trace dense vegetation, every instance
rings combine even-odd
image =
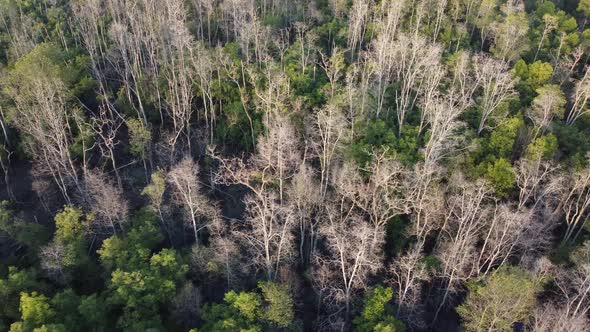
[[[590,0],[0,0],[0,331],[388,331],[590,331],[590,283]]]

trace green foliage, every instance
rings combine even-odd
[[[576,9],[584,14],[586,17],[590,17],[590,0],[580,0]]]
[[[361,166],[367,165],[371,161],[372,151],[379,152],[384,151],[391,156],[394,156],[404,164],[408,165],[412,165],[423,159],[418,150],[420,142],[417,136],[418,128],[408,125],[404,126],[401,137],[397,137],[394,129],[382,120],[376,120],[369,122],[367,126],[361,125],[358,126],[359,130],[358,136],[349,149],[349,156]]]
[[[80,300],[78,307],[78,311],[83,321],[95,331],[107,331],[107,328],[109,320],[109,316],[106,302],[104,298],[99,295],[93,294],[89,296],[83,296]]]
[[[510,162],[503,158],[498,159],[492,164],[488,166],[487,171],[485,175],[486,180],[488,180],[494,189],[497,196],[501,197],[505,197],[510,189],[514,187],[515,181],[515,173]]]
[[[139,119],[133,118],[126,121],[127,126],[129,131],[129,150],[132,155],[144,159],[149,145],[152,137],[150,129],[143,125],[143,123]]]
[[[78,208],[67,206],[55,216],[55,221],[56,229],[54,235],[53,243],[63,246],[65,249],[65,255],[62,261],[65,268],[70,268],[83,265],[88,262],[88,258],[87,249],[88,245],[85,238],[85,233],[87,226],[92,220],[92,215],[86,215]]]
[[[467,163],[469,174],[473,177],[484,177],[493,187],[498,197],[505,197],[514,185],[515,181],[515,173],[509,160],[514,152],[515,148],[514,146],[520,131],[524,126],[524,121],[518,117],[511,117],[502,121],[496,129],[487,136],[480,139],[480,147],[472,155],[468,157]]]
[[[204,306],[203,313],[204,326],[200,330],[205,332],[244,331],[253,332],[266,330],[269,328],[287,328],[292,326],[294,318],[293,301],[289,290],[287,286],[271,282],[260,282],[258,288],[261,292],[239,292],[231,291],[225,294],[224,303],[220,304],[209,304]]]
[[[513,151],[514,144],[519,133],[519,130],[525,126],[522,118],[512,117],[504,120],[499,125],[490,135],[488,141],[484,142],[483,146],[486,154],[491,154],[498,157],[509,158]]]
[[[284,285],[271,282],[260,282],[259,285],[265,304],[264,319],[272,324],[282,328],[286,328],[292,324],[294,320],[293,301],[288,287]]]
[[[15,216],[12,210],[11,210],[9,202],[5,201],[0,201],[0,234],[4,233],[16,242],[29,248],[34,252],[49,240],[47,229],[43,226],[37,223],[32,223],[26,222]]]
[[[365,297],[362,311],[360,315],[354,318],[353,322],[355,327],[354,331],[396,332],[401,332],[405,331],[405,325],[394,317],[392,310],[388,303],[393,298],[393,290],[382,286],[378,286],[369,292]]]
[[[159,211],[160,207],[162,203],[164,193],[166,189],[166,179],[164,170],[157,168],[159,169],[151,174],[151,181],[143,190],[141,194],[148,197],[150,202],[150,206],[155,212]]]
[[[551,77],[553,72],[553,68],[550,63],[543,62],[539,60],[528,65],[528,70],[527,81],[534,87],[538,87],[548,82]]]
[[[261,302],[260,298],[257,294],[247,293],[238,293],[231,291],[225,295],[223,304],[206,305],[203,310],[202,320],[205,320],[201,330],[205,332],[225,332],[242,331],[255,332],[262,331],[262,327],[256,319],[260,311]]]
[[[532,160],[536,160],[541,158],[549,160],[553,158],[557,151],[558,147],[558,141],[556,136],[552,134],[547,134],[547,135],[539,137],[533,140],[527,147],[526,154],[525,153],[526,158]]]
[[[176,286],[184,276],[188,269],[187,265],[183,264],[178,254],[172,249],[163,249],[157,253],[152,254],[152,250],[162,239],[153,213],[146,209],[142,209],[137,214],[132,222],[132,227],[125,236],[114,236],[104,241],[102,248],[98,251],[101,261],[107,270],[111,272],[108,288],[110,292],[109,303],[122,306],[124,315],[119,319],[118,326],[125,330],[139,331],[151,328],[161,328],[161,321],[158,313],[160,305],[166,303],[172,299],[176,291]]]
[[[503,20],[497,25],[497,29],[495,41],[490,50],[492,54],[499,58],[510,61],[517,59],[525,52],[529,49],[530,46],[527,39],[521,39],[519,43],[512,45],[512,39],[517,38],[523,38],[527,34],[529,26],[528,18],[526,13],[516,11],[507,14]]]
[[[30,330],[33,328],[41,326],[53,319],[56,313],[50,306],[48,298],[45,296],[36,292],[28,293],[23,291],[20,295],[20,301],[19,310],[21,313],[24,330]]]
[[[0,320],[17,320],[20,315],[18,311],[19,305],[19,297],[21,292],[30,292],[34,290],[38,290],[43,287],[37,279],[37,275],[35,271],[30,269],[28,270],[24,269],[20,270],[12,266],[8,268],[8,274],[4,279],[0,279],[0,301],[2,304],[0,307]]]
[[[541,290],[541,283],[531,277],[527,271],[517,267],[509,267],[500,269],[484,280],[468,283],[469,293],[464,304],[458,307],[457,311],[462,317],[466,331],[512,331],[512,325],[516,322],[526,322],[535,305],[537,293]]]
[[[590,150],[590,140],[588,140],[588,135],[587,131],[577,125],[571,126],[567,126],[561,123],[556,123],[553,129],[554,134],[557,138],[559,147],[559,152],[565,156],[564,160],[562,162],[568,166],[577,169],[584,167],[587,163],[587,154]]]

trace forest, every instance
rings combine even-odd
[[[195,332],[339,331],[343,332],[482,331],[590,332],[590,0],[0,0],[0,332],[37,332],[178,331]]]

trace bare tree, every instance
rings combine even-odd
[[[571,125],[578,119],[582,116],[590,112],[590,110],[587,106],[588,101],[590,98],[590,71],[586,70],[583,77],[575,83],[574,92],[572,97],[573,102],[571,107],[566,118],[566,124]]]
[[[396,111],[398,126],[398,134],[401,134],[402,129],[407,113],[412,110],[416,103],[417,98],[424,86],[424,81],[429,75],[428,69],[439,65],[442,49],[439,45],[430,43],[425,39],[417,35],[400,34],[399,38],[391,47],[392,57],[394,62],[392,66],[394,77],[400,84],[399,91],[396,91]]]
[[[385,225],[393,218],[398,215],[408,212],[408,206],[405,200],[403,182],[404,170],[398,162],[390,158],[386,157],[386,152],[379,154],[374,154],[372,163],[366,170],[370,173],[369,178],[365,181],[354,165],[350,164],[346,164],[341,168],[334,181],[335,191],[341,196],[346,199],[357,209],[367,216],[374,229],[375,234],[373,238],[375,242],[370,250],[378,251],[379,238],[378,234],[385,232]]]
[[[299,166],[301,158],[299,148],[299,144],[295,130],[287,117],[279,114],[273,114],[269,117],[267,126],[268,132],[258,139],[257,152],[253,159],[257,169],[263,172],[263,176],[268,176],[270,180],[278,182],[279,190],[279,199],[283,202],[284,188],[286,180],[293,176]]]
[[[196,17],[198,21],[197,29],[197,35],[200,40],[206,41],[210,44],[212,41],[211,37],[213,32],[212,29],[212,23],[214,12],[216,8],[217,1],[213,0],[192,0],[191,3],[192,7],[196,13]]]
[[[225,280],[226,286],[226,290],[230,290],[236,286],[243,284],[243,273],[247,264],[244,260],[248,259],[239,246],[239,231],[234,223],[228,223],[220,218],[216,218],[211,224],[210,229],[211,236],[208,251],[204,251],[205,247],[194,248],[207,255],[207,263],[214,262],[214,270],[208,269],[209,271],[222,275]],[[205,266],[201,265],[201,270]]]
[[[66,249],[63,244],[53,242],[48,245],[41,248],[39,255],[41,259],[41,267],[47,276],[52,280],[60,284],[66,284],[71,277],[67,269],[68,254]]]
[[[341,200],[337,199],[335,201],[327,203],[324,216],[326,220],[321,227],[321,233],[325,237],[328,251],[325,255],[317,257],[316,267],[314,272],[313,281],[318,292],[321,300],[326,302],[330,307],[334,308],[337,315],[344,310],[345,317],[349,316],[351,309],[351,305],[357,290],[364,288],[368,277],[380,267],[380,253],[373,249],[375,242],[379,243],[383,241],[383,232],[375,233],[374,228],[361,219],[358,215],[354,215],[349,209],[343,208]]]
[[[421,300],[423,283],[430,279],[430,274],[425,265],[423,259],[424,257],[419,246],[415,246],[402,256],[396,258],[388,271],[391,276],[389,281],[393,286],[396,292],[395,300],[398,306],[397,311],[397,315],[411,322],[415,326],[420,327],[424,325],[420,320],[420,316],[424,309]]]
[[[6,93],[14,101],[16,113],[11,117],[13,125],[24,134],[23,145],[36,161],[39,171],[53,178],[67,202],[71,202],[69,190],[72,185],[80,192],[80,183],[76,166],[70,148],[73,143],[72,130],[68,115],[70,111],[67,101],[67,95],[65,83],[57,74],[60,70],[58,64],[52,63],[50,45],[45,44],[39,46],[28,55],[33,60],[16,67],[9,75],[5,83]]]
[[[590,329],[590,323],[587,317],[584,315],[579,314],[575,316],[569,315],[567,308],[561,307],[557,304],[550,303],[538,308],[534,311],[533,316],[529,325],[530,330],[536,332],[552,332],[556,331],[571,332],[583,332]]]
[[[93,226],[94,226],[93,232],[101,232],[106,228],[110,228],[113,234],[117,234],[117,229],[123,229],[123,225],[128,219],[129,208],[122,189],[110,181],[106,175],[99,170],[95,169],[88,171],[84,183],[85,195],[84,197],[89,205],[90,209],[95,215]]]
[[[393,68],[395,59],[392,55],[392,48],[397,37],[402,23],[402,19],[406,5],[405,0],[391,0],[387,1],[383,1],[379,11],[376,25],[379,29],[375,38],[371,46],[371,50],[368,55],[371,60],[371,66],[375,75],[375,78],[377,106],[376,115],[379,116],[384,105],[387,86],[393,77]]]
[[[531,208],[534,210],[541,201],[541,200],[547,193],[545,189],[552,177],[559,168],[552,163],[539,158],[532,160],[522,159],[517,162],[516,183],[520,190],[519,193],[519,198],[518,209],[522,209],[526,205],[532,202],[533,204]]]
[[[536,331],[556,331],[554,330],[577,332],[587,330],[590,325],[587,315],[590,310],[590,244],[587,242],[572,254],[572,259],[576,265],[571,269],[558,268],[555,272],[556,276],[554,280],[558,290],[557,297],[554,301],[550,302],[536,312],[535,318],[532,323]]]
[[[538,96],[533,99],[531,110],[528,113],[529,118],[532,120],[536,128],[535,133],[535,137],[544,133],[551,123],[554,117],[562,117],[564,113],[566,101],[564,94],[557,85],[549,85],[537,89]]]
[[[590,310],[590,264],[588,260],[589,244],[585,243],[583,247],[575,255],[576,267],[573,271],[565,272],[566,276],[561,276],[561,279],[557,283],[564,294],[567,305],[567,313],[574,317],[581,315],[586,316]],[[568,285],[563,285],[564,278],[568,278]]]
[[[459,284],[477,274],[477,251],[476,246],[479,236],[485,225],[486,218],[489,214],[489,207],[485,204],[491,197],[491,189],[483,182],[469,183],[460,175],[455,175],[452,181],[455,187],[451,192],[447,202],[449,209],[437,245],[436,254],[442,264],[440,274],[443,284],[443,296],[435,315],[435,320],[451,294],[455,293]]]
[[[218,214],[217,209],[213,203],[202,193],[202,185],[198,178],[199,174],[199,169],[197,164],[189,157],[185,157],[168,172],[167,179],[168,183],[171,185],[173,196],[177,203],[182,206],[185,212],[186,220],[187,224],[192,228],[196,243],[199,244],[199,232],[208,227],[210,218],[215,218]]]
[[[346,137],[346,122],[340,110],[334,104],[328,104],[317,112],[309,129],[310,144],[315,154],[318,158],[320,163],[320,189],[322,197],[326,195],[330,179],[332,175],[332,170],[334,162],[338,155],[338,151]]]
[[[506,263],[506,261],[520,252],[528,254],[541,251],[550,247],[552,226],[542,220],[538,220],[538,216],[533,211],[523,208],[517,210],[506,204],[501,204],[496,207],[485,232],[482,236],[483,240],[483,244],[479,250],[478,266],[478,270],[484,275],[488,274],[492,268],[500,267]]]
[[[299,256],[303,266],[305,266],[312,262],[315,256],[317,240],[319,218],[314,218],[314,214],[319,207],[322,200],[321,189],[313,175],[313,171],[311,167],[305,164],[301,164],[299,171],[295,174],[287,191],[288,196],[289,208],[292,212],[296,221],[299,225]]]
[[[250,254],[252,264],[257,268],[262,268],[268,280],[273,280],[277,279],[279,271],[293,257],[294,247],[293,230],[295,219],[291,212],[280,204],[275,194],[265,192],[262,196],[252,195],[245,198],[246,210],[246,217],[244,230],[239,234],[245,243],[245,248]]]
[[[435,166],[440,160],[452,152],[458,141],[457,131],[463,124],[458,118],[466,108],[468,104],[460,99],[454,99],[460,97],[458,94],[452,93],[442,98],[439,98],[431,103],[423,110],[426,115],[426,122],[429,124],[430,134],[424,150],[424,162],[427,169]]]
[[[267,279],[275,280],[281,268],[293,254],[293,238],[292,231],[297,217],[296,210],[290,209],[284,201],[284,197],[286,181],[292,177],[298,169],[301,162],[294,132],[288,120],[274,113],[269,116],[269,126],[267,135],[260,138],[257,147],[257,153],[249,160],[245,162],[239,158],[221,158],[211,148],[209,154],[219,162],[219,167],[214,177],[214,183],[228,185],[239,184],[247,187],[251,192],[246,199],[246,219],[240,232],[240,236],[246,244],[246,248],[250,254],[252,264],[257,268],[262,268],[265,272]],[[278,184],[278,193],[272,190],[272,184]]]
[[[565,242],[576,239],[581,232],[590,211],[590,169],[587,168],[573,174],[569,174],[555,177],[550,185],[553,190],[550,197],[553,202],[554,209],[553,218],[565,218],[566,230],[562,240]]]
[[[175,136],[172,146],[175,147],[176,141],[181,134],[185,136],[188,151],[191,151],[191,118],[194,110],[192,104],[194,97],[193,83],[195,79],[195,68],[192,60],[195,56],[200,58],[202,54],[193,55],[194,41],[185,23],[187,21],[186,12],[182,1],[174,0],[163,1],[161,30],[160,52],[161,52],[159,63],[161,67],[161,71],[168,84],[165,100],[166,109],[172,120]]]
[[[351,52],[353,60],[357,52],[360,48],[363,40],[366,29],[367,22],[369,18],[368,16],[370,13],[370,3],[366,1],[360,0],[354,0],[350,12],[348,34],[348,47]]]
[[[439,179],[440,168],[435,165],[429,167],[422,163],[415,166],[412,172],[408,172],[404,180],[404,186],[407,193],[406,200],[411,211],[410,216],[412,227],[409,234],[416,236],[419,247],[423,246],[429,234],[435,229],[440,227],[441,222],[444,218],[445,211],[444,200],[444,191],[438,181]]]
[[[196,84],[199,88],[203,103],[205,120],[209,128],[210,143],[213,141],[214,131],[216,119],[215,107],[215,103],[213,99],[213,89],[216,74],[219,75],[220,67],[225,67],[227,75],[235,82],[240,90],[240,95],[243,96],[242,85],[240,84],[239,73],[236,73],[235,64],[230,58],[219,49],[212,51],[208,50],[202,43],[196,43],[191,52],[192,70],[194,70]],[[246,104],[243,101],[244,108],[247,114]]]
[[[98,116],[92,117],[92,125],[94,132],[98,137],[100,139],[98,143],[99,148],[103,157],[110,160],[117,182],[117,185],[122,189],[122,183],[115,157],[115,148],[120,142],[117,137],[120,129],[124,122],[122,118],[115,115],[107,108],[101,105]]]
[[[479,104],[481,111],[481,116],[477,133],[480,134],[489,124],[489,120],[501,118],[504,114],[499,113],[501,105],[516,95],[513,88],[514,84],[514,79],[509,71],[508,63],[500,60],[496,60],[486,55],[479,55],[474,57],[473,63],[474,67],[474,73],[476,77],[477,83],[481,88],[481,94]]]

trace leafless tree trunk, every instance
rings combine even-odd
[[[413,325],[419,327],[424,325],[420,320],[420,316],[424,309],[421,302],[422,290],[422,283],[428,281],[430,276],[423,261],[423,255],[420,247],[415,246],[405,254],[395,259],[389,270],[391,277],[389,281],[393,286],[396,292],[395,300],[398,306],[396,315],[410,321]]]
[[[202,185],[198,178],[199,172],[198,165],[188,155],[171,169],[167,176],[167,180],[170,184],[173,190],[173,194],[177,203],[183,207],[187,219],[186,221],[190,228],[192,228],[196,243],[199,244],[199,232],[209,226],[208,220],[218,215],[216,207],[201,192]]]
[[[90,209],[96,216],[93,224],[94,228],[92,232],[99,233],[106,228],[112,229],[112,234],[116,234],[118,228],[122,230],[124,223],[128,221],[128,216],[129,208],[121,187],[114,185],[110,182],[105,174],[98,170],[94,169],[87,172],[84,184],[84,199],[89,205]]]
[[[590,111],[587,105],[588,101],[590,98],[590,71],[586,70],[586,71],[582,79],[581,79],[575,83],[574,92],[572,97],[573,103],[568,114],[566,118],[566,124],[571,125],[578,119],[585,114],[589,113]]]
[[[313,278],[313,282],[320,293],[322,298],[330,307],[334,308],[337,315],[344,310],[345,318],[348,318],[351,311],[351,303],[354,298],[356,290],[364,288],[368,277],[380,267],[380,253],[372,249],[375,243],[381,243],[383,239],[383,232],[375,233],[374,228],[355,215],[347,208],[343,208],[341,199],[335,199],[334,201],[326,204],[325,216],[326,220],[321,227],[321,233],[325,237],[329,251],[325,256],[318,256]],[[376,233],[379,238],[374,238]]]
[[[320,190],[322,197],[325,197],[330,179],[332,175],[332,170],[334,162],[338,155],[338,151],[346,135],[345,127],[346,121],[338,108],[332,104],[328,104],[317,112],[309,130],[310,144],[315,154],[318,158],[320,163]]]
[[[452,182],[456,186],[448,200],[449,209],[440,234],[437,249],[437,256],[442,263],[442,269],[440,274],[443,284],[442,288],[443,296],[435,314],[435,322],[440,311],[447,302],[449,296],[455,292],[459,283],[477,274],[477,255],[476,244],[480,233],[485,225],[486,218],[489,213],[489,209],[486,205],[486,201],[490,199],[491,191],[486,184],[480,181],[473,184],[467,182],[461,175],[454,175]]]
[[[476,55],[473,61],[474,69],[477,85],[481,87],[481,95],[479,104],[481,111],[481,116],[477,133],[480,134],[486,128],[486,124],[493,118],[499,118],[504,115],[497,112],[500,106],[510,98],[516,95],[513,88],[514,84],[514,80],[509,70],[508,64],[502,61],[493,59],[485,55]]]

